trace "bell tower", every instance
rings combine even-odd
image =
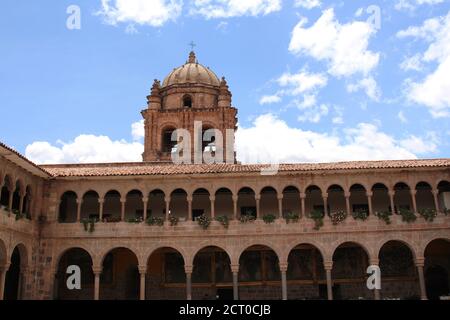
[[[154,80],[150,94],[147,98],[147,108],[141,112],[145,122],[145,147],[143,155],[143,162],[172,162],[172,156],[185,138],[180,139],[174,131],[181,129],[190,134],[190,148],[192,163],[197,159],[199,152],[209,151],[211,155],[223,154],[223,162],[236,163],[234,148],[234,133],[237,128],[237,109],[231,106],[232,95],[224,77],[220,80],[213,71],[199,63],[193,50],[185,64],[172,70],[162,83],[158,80]],[[217,133],[212,136],[211,132]]]

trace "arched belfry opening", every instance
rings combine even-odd
[[[225,142],[217,148],[221,150],[213,150],[215,155],[223,155],[223,159],[215,160],[219,162],[235,163],[234,144],[234,134],[237,123],[237,109],[232,107],[231,100],[232,96],[225,78],[220,79],[210,68],[200,63],[195,53],[191,52],[186,62],[182,65],[172,70],[162,81],[154,80],[150,94],[147,98],[148,109],[142,111],[142,115],[145,120],[145,138],[143,160],[154,162],[172,162],[172,153],[176,151],[177,141],[172,141],[172,131],[179,129],[185,129],[184,133],[189,132],[190,136],[190,154],[194,154],[194,128],[196,122],[208,123],[208,129],[219,130]],[[202,151],[210,144],[214,144],[214,141],[208,141],[208,145],[202,144]],[[172,124],[170,128],[166,127],[168,123]],[[180,137],[184,142],[184,137]]]
[[[193,106],[192,97],[189,95],[185,95],[183,98],[183,107],[186,108],[192,108]]]

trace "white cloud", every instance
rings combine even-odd
[[[114,25],[121,23],[136,23],[142,25],[148,25],[156,27],[160,27],[170,20],[174,21],[181,15],[183,3],[183,0],[102,0],[102,9],[96,14],[103,16],[106,23]]]
[[[205,0],[193,0],[190,12],[191,14],[204,16],[208,19],[215,18],[225,18],[245,16],[253,16],[266,15],[281,10],[282,0]]]
[[[319,0],[295,0],[294,5],[296,7],[302,7],[308,9],[316,8],[321,6],[321,1]]]
[[[288,93],[293,95],[297,95],[324,87],[327,83],[327,78],[325,75],[317,73],[310,73],[303,70],[298,73],[294,74],[287,72],[277,79],[278,84],[282,87],[288,87]]]
[[[344,24],[339,23],[335,17],[333,8],[324,11],[321,17],[312,25],[309,28],[305,27],[308,19],[302,18],[298,24],[294,27],[289,47],[289,51],[294,54],[311,56],[317,60],[327,62],[329,73],[338,77],[359,74],[366,76],[377,66],[379,62],[380,54],[368,50],[369,40],[377,32],[370,23],[361,21],[354,21],[350,23]]]
[[[279,95],[275,94],[276,95],[266,95],[261,98],[259,102],[261,105],[268,104],[272,104],[281,102],[282,99],[281,98]]]
[[[134,123],[131,125],[132,133],[133,140],[137,141],[143,139],[145,136],[145,132],[144,121],[143,119],[139,121]]]
[[[266,114],[257,118],[251,128],[239,127],[236,136],[236,140],[238,160],[244,163],[269,163],[277,161],[281,163],[310,162],[327,162],[361,160],[406,159],[412,159],[417,158],[416,154],[425,151],[425,147],[410,137],[406,140],[398,140],[380,130],[375,124],[361,123],[354,128],[342,130],[343,138],[326,133],[321,133],[289,127],[286,122],[270,114]]]
[[[437,146],[435,142],[433,140],[433,135],[429,135],[426,140],[426,141],[422,138],[412,135],[411,136],[401,141],[400,144],[404,149],[410,150],[418,154],[420,154],[433,153],[437,151]]]
[[[414,102],[428,107],[433,117],[443,117],[450,116],[450,77],[448,76],[450,73],[450,11],[446,16],[430,19],[425,21],[422,26],[410,27],[397,33],[398,38],[412,37],[422,39],[430,44],[424,54],[420,54],[421,61],[425,63],[437,63],[438,65],[436,69],[425,77],[421,82],[409,82],[408,99]]]
[[[444,0],[397,0],[395,7],[398,10],[404,10],[402,9],[412,10],[416,9],[419,6],[425,4],[432,5],[439,4],[444,2]]]
[[[415,55],[404,59],[404,61],[400,64],[400,68],[405,71],[411,71],[409,70],[418,71],[422,71],[423,69],[423,65],[421,61],[422,57],[420,54],[415,54]]]
[[[347,85],[347,91],[351,93],[354,92],[358,92],[356,91],[362,90],[366,93],[368,97],[375,101],[379,101],[379,100],[381,96],[381,92],[377,85],[376,81],[371,77],[368,77],[361,80],[357,83],[355,83]]]
[[[35,142],[27,146],[25,152],[27,158],[36,163],[42,164],[57,163],[85,163],[116,162],[142,161],[142,153],[144,149],[143,144],[136,142],[128,142],[124,140],[113,141],[108,136],[80,135],[72,141],[67,143],[59,141],[60,147],[54,146],[47,142]]]

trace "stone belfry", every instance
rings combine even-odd
[[[148,108],[141,113],[145,121],[145,147],[142,159],[147,162],[172,162],[172,154],[177,147],[179,141],[172,141],[174,129],[184,129],[190,132],[191,144],[192,164],[194,161],[194,150],[206,150],[212,146],[220,146],[220,136],[203,139],[203,133],[207,130],[214,129],[222,133],[223,157],[225,162],[228,154],[228,162],[236,162],[233,142],[237,123],[237,109],[231,106],[232,95],[226,82],[225,78],[219,79],[213,71],[199,63],[194,52],[191,52],[186,63],[170,72],[163,82],[154,79],[150,94],[147,98]],[[198,145],[194,145],[195,135],[200,136],[199,132],[202,136],[198,140]],[[198,126],[200,120],[202,126]]]

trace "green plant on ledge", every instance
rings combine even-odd
[[[81,221],[84,227],[84,230],[90,232],[88,233],[93,233],[95,230],[95,224],[97,221],[97,219],[95,218],[84,218],[86,219],[82,219],[82,221]]]
[[[164,225],[164,219],[160,217],[148,217],[146,221],[147,225],[152,226],[160,226],[160,227]]]
[[[270,224],[274,222],[276,220],[276,216],[272,214],[267,214],[263,216],[263,220],[266,224]]]
[[[409,223],[415,222],[417,218],[415,214],[411,210],[405,209],[401,209],[400,208],[399,213],[402,217],[402,221]]]
[[[437,214],[436,210],[432,209],[421,209],[420,211],[419,209],[419,214],[427,221],[432,223],[437,216]]]
[[[314,230],[319,230],[323,225],[324,213],[321,211],[317,210],[313,210],[310,214],[310,218],[314,220],[315,224]]]
[[[132,218],[128,218],[126,221],[126,222],[131,223],[137,224],[143,222],[143,218],[141,217],[134,217]]]
[[[241,223],[245,223],[252,222],[256,220],[256,217],[250,214],[245,214],[240,216],[240,221]]]
[[[449,215],[450,215],[450,209],[446,208],[445,209],[444,207],[443,212],[446,216]]]
[[[176,226],[178,224],[179,220],[179,218],[174,216],[171,214],[169,214],[169,221],[171,226]]]
[[[208,229],[209,226],[211,222],[211,218],[203,214],[204,215],[199,216],[197,219],[198,224],[205,230]]]
[[[330,217],[333,224],[333,225],[337,225],[342,222],[347,218],[347,214],[346,212],[342,210],[339,210],[335,212],[331,212]]]
[[[290,222],[297,223],[299,220],[299,215],[291,212],[288,212],[285,217],[286,223],[289,224]]]
[[[390,211],[379,211],[381,212],[376,212],[375,214],[379,219],[384,221],[387,225],[391,224],[391,220],[390,218],[392,214]]]
[[[12,212],[15,216],[15,219],[16,221],[26,218],[26,214],[24,214],[20,213],[20,211],[16,209],[13,209]]]
[[[367,220],[368,216],[369,215],[368,210],[364,209],[356,209],[352,214],[353,218],[356,220],[360,220],[364,221]]]
[[[215,220],[219,222],[224,228],[228,228],[229,226],[229,220],[228,216],[224,215],[222,215],[215,218]]]

